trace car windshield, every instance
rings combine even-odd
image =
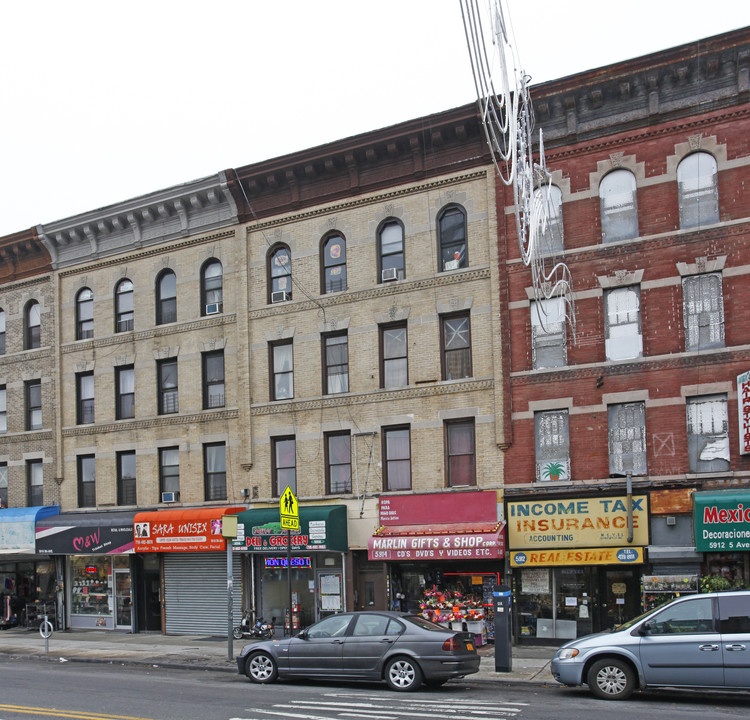
[[[426,630],[433,631],[446,632],[446,628],[424,618],[420,616],[415,615],[413,616],[407,616],[400,618],[403,620]]]

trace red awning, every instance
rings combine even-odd
[[[381,526],[368,541],[368,560],[450,560],[455,559],[470,560],[503,558],[505,550],[504,530],[505,522],[493,523],[440,523],[422,525]]]
[[[404,525],[382,526],[375,532],[373,536],[398,536],[421,535],[438,535],[484,533],[498,533],[504,526],[503,521],[494,523],[438,523],[419,525]]]
[[[245,510],[244,506],[234,507],[202,508],[162,510],[136,513],[134,520],[135,552],[185,552],[218,551],[226,550],[226,541],[221,532],[221,520],[224,515],[235,514]]]

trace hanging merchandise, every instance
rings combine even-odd
[[[476,594],[464,594],[458,591],[445,591],[434,588],[425,590],[420,605],[423,617],[438,623],[446,625],[455,629],[462,629],[474,632],[473,628],[463,627],[469,623],[481,623],[481,629],[477,631],[482,633],[485,619],[482,595]]]

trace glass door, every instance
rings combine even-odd
[[[115,570],[115,592],[116,614],[116,627],[132,628],[132,608],[131,585],[131,579],[129,570]]]

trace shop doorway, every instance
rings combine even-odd
[[[383,565],[379,565],[377,569],[360,568],[358,574],[356,592],[355,609],[360,610],[387,610],[386,589],[386,578]]]
[[[156,554],[144,554],[136,557],[135,563],[134,584],[136,616],[137,621],[136,632],[147,631],[158,631],[162,630],[161,609],[161,578],[159,558]]]
[[[116,628],[132,628],[132,623],[131,575],[129,570],[115,570],[115,594]]]
[[[600,630],[611,628],[637,616],[641,611],[640,569],[626,568],[617,568],[615,569],[607,569],[600,577],[602,584],[600,588],[600,596],[602,601],[600,605]]]

